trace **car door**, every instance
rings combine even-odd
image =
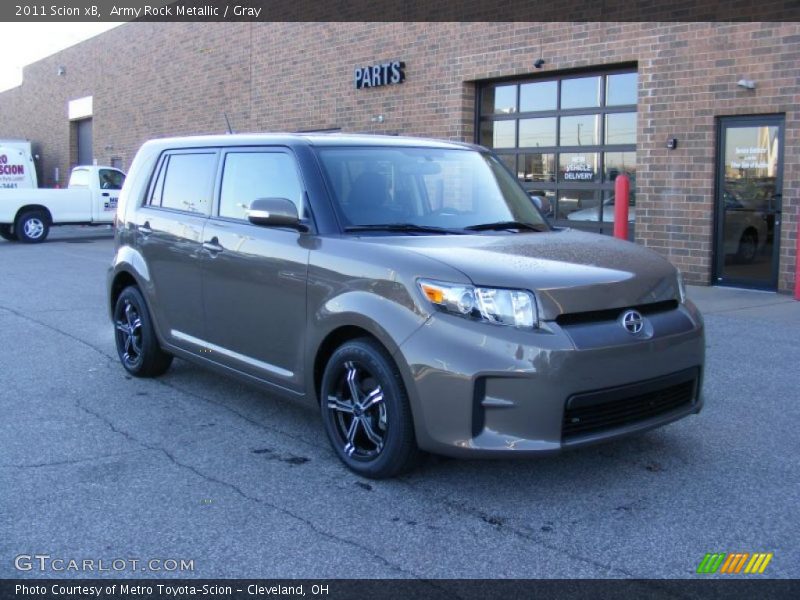
[[[111,222],[116,211],[120,192],[124,183],[125,178],[125,174],[117,169],[105,168],[100,168],[97,174],[97,189],[93,191],[93,205],[92,220],[95,222]]]
[[[215,210],[203,233],[204,259],[203,289],[207,330],[207,349],[216,361],[237,370],[295,391],[302,391],[304,345],[306,321],[306,287],[309,251],[301,233],[293,229],[252,225],[246,218],[246,208],[257,198],[287,198],[296,204],[300,215],[304,214],[305,194],[295,157],[287,148],[253,148],[223,151],[220,179]]]
[[[167,152],[161,158],[142,209],[136,212],[135,222],[137,246],[144,260],[149,276],[150,308],[159,331],[169,342],[182,347],[194,348],[193,339],[202,339],[205,334],[202,292],[202,232],[210,212],[219,152],[215,148]]]

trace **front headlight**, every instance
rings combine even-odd
[[[682,305],[686,300],[686,289],[684,281],[680,269],[677,272],[677,282],[679,298],[679,301]]]
[[[419,280],[418,284],[425,297],[439,309],[464,317],[479,319],[493,324],[511,326],[528,330],[538,325],[538,312],[535,297],[530,292],[522,290],[476,287],[470,285],[454,284],[428,280]]]

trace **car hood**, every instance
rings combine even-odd
[[[646,248],[607,236],[566,229],[539,233],[428,236],[394,236],[361,238],[370,242],[404,247],[416,253],[446,264],[460,271],[478,286],[528,289],[536,292],[542,318],[550,321],[563,314],[621,308],[678,299],[676,270],[666,259]]]

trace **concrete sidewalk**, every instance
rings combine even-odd
[[[795,301],[792,296],[783,294],[737,288],[707,286],[687,286],[688,296],[698,307],[704,315],[722,314],[726,316],[777,321],[786,324],[800,325],[800,301]]]

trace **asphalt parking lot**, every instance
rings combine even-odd
[[[45,554],[62,559],[193,559],[193,572],[122,571],[116,576],[287,577],[533,578],[537,577],[692,578],[706,552],[774,552],[765,576],[800,578],[800,477],[800,302],[772,294],[695,288],[690,292],[706,310],[708,354],[703,413],[635,438],[538,460],[493,462],[429,458],[420,470],[394,481],[364,481],[346,470],[331,452],[317,414],[180,361],[159,380],[135,380],[126,375],[116,357],[105,297],[105,272],[113,250],[109,230],[61,229],[40,246],[0,243],[0,576],[98,576],[98,572],[17,571],[14,562],[20,554]]]

